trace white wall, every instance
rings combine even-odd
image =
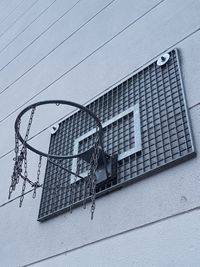
[[[0,153],[1,186],[0,197],[0,266],[23,266],[38,262],[35,266],[156,266],[198,266],[200,245],[198,240],[199,230],[199,213],[198,209],[200,202],[200,171],[199,167],[200,127],[199,121],[200,111],[199,75],[200,65],[199,49],[200,41],[200,0],[142,0],[100,0],[65,0],[10,1],[10,6],[1,0],[0,5],[0,93],[0,120],[0,130],[1,134]],[[74,210],[72,214],[66,213],[43,223],[37,222],[41,191],[39,188],[37,199],[32,201],[31,194],[25,196],[23,208],[18,208],[19,199],[6,203],[13,164],[13,159],[14,136],[13,123],[20,109],[28,104],[39,100],[60,98],[85,103],[93,97],[114,84],[157,58],[159,54],[174,47],[180,50],[181,66],[196,145],[197,154],[196,158],[103,197],[97,200],[97,205],[94,221],[90,221],[89,208],[84,211],[81,207]],[[49,129],[35,138],[34,143],[43,147],[48,146],[49,138]],[[46,110],[36,122],[36,128],[41,129],[48,124],[48,116]],[[29,175],[35,175],[37,163],[31,158],[29,166]],[[13,199],[21,193],[19,189],[12,195]],[[66,114],[70,109],[61,110],[60,115]],[[51,112],[51,119],[57,119],[56,115]]]
[[[199,224],[197,223],[200,218],[200,214],[199,210],[196,210],[191,213],[180,215],[148,225],[145,225],[133,230],[101,240],[73,250],[48,259],[44,261],[40,261],[30,266],[50,267],[59,266],[66,266],[75,267],[79,266],[86,267],[92,267],[113,266],[117,267],[126,266],[140,266],[142,267],[157,266],[167,267],[172,266],[187,266],[198,267],[200,258],[199,250],[200,242],[199,238],[197,238],[197,234],[200,230]],[[189,229],[186,232],[185,229]]]

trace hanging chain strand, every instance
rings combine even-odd
[[[70,213],[72,213],[72,208],[74,201],[75,203],[74,199],[75,201],[76,186],[75,187],[77,180],[77,176],[79,172],[80,162],[78,159],[77,164],[77,169],[75,177],[74,175],[74,180],[72,184],[70,186]]]
[[[28,178],[27,165],[27,150],[28,149],[24,148],[25,153],[24,154],[24,178],[22,188],[20,199],[19,207],[22,207],[23,199],[24,201],[24,195],[26,186],[27,176]]]
[[[18,168],[19,166],[18,161],[19,147],[19,140],[16,133],[15,134],[15,162],[17,166]],[[18,172],[16,174],[16,182],[18,185],[19,181],[19,167],[17,170],[14,171]]]
[[[96,170],[98,166],[99,152],[99,136],[97,133],[94,147],[94,151],[91,158],[90,163],[90,167],[88,173],[88,175],[90,183],[90,187],[91,203],[92,201],[91,208],[91,220],[93,220],[95,208],[96,206],[95,199],[96,201]]]
[[[35,183],[33,185],[34,188],[32,198],[34,198],[35,200],[36,196],[36,191],[37,189],[40,185],[39,181],[40,177],[41,169],[42,161],[42,157],[40,154],[39,159],[38,167],[37,174],[37,179]]]
[[[18,156],[19,152],[19,140],[16,133],[15,134],[15,157],[12,159],[16,162],[14,164],[13,173],[11,177],[11,186],[10,184],[8,199],[12,198],[11,197],[12,192],[14,191],[17,183],[19,183],[19,154]],[[17,127],[17,128],[19,132],[21,120],[19,120]]]
[[[19,140],[16,133],[15,134],[15,157],[12,159],[15,161],[13,171],[13,173],[11,177],[11,186],[10,184],[8,199],[10,199],[12,193],[15,189],[16,185],[19,181],[18,166],[18,161],[19,145]],[[20,119],[17,126],[17,127],[19,131],[20,125]]]
[[[26,143],[27,142],[30,130],[32,123],[32,122],[36,108],[37,107],[33,107],[31,111],[31,112],[28,125],[25,137],[24,139]]]
[[[32,123],[33,118],[35,111],[36,108],[34,106],[31,111],[31,112],[27,128],[24,140],[24,144],[23,142],[19,157],[18,158],[18,168],[17,173],[19,176],[22,172],[22,165],[24,160],[24,177],[21,194],[20,199],[19,207],[22,207],[26,185],[27,179],[28,179],[27,164],[27,149],[25,145],[25,142],[27,142],[30,131],[30,130]],[[19,128],[18,129],[19,131]]]
[[[91,163],[90,163],[87,175],[84,179],[84,191],[83,204],[83,208],[86,209],[86,201],[88,194],[88,189],[90,185],[90,177],[91,169],[90,171],[91,165]]]

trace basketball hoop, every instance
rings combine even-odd
[[[104,150],[103,145],[103,128],[100,120],[92,111],[85,107],[77,103],[69,101],[61,100],[48,100],[35,103],[28,106],[20,112],[16,119],[15,124],[15,148],[14,167],[13,172],[11,178],[11,184],[9,190],[9,199],[12,193],[15,189],[21,178],[23,181],[22,188],[19,205],[21,208],[24,197],[27,182],[33,187],[33,198],[37,197],[36,196],[36,190],[38,187],[42,187],[39,180],[40,176],[42,162],[42,158],[46,157],[48,162],[65,171],[69,173],[75,177],[74,182],[71,186],[73,190],[77,178],[87,180],[87,185],[90,189],[90,198],[92,203],[91,208],[91,219],[93,219],[94,209],[95,211],[95,205],[96,189],[97,181],[96,172],[99,167],[104,168],[106,176],[106,180],[111,174],[108,170],[108,164],[110,164],[111,156],[107,155]],[[96,126],[95,129],[95,138],[92,146],[88,149],[80,153],[64,155],[47,153],[43,151],[37,149],[28,143],[29,139],[30,141],[29,135],[32,124],[37,107],[44,105],[50,105],[48,104],[58,105],[56,106],[63,105],[72,106],[81,110],[94,120]],[[81,176],[80,174],[64,167],[58,163],[58,160],[63,161],[69,160],[75,158],[79,158],[89,163],[88,173],[86,177]],[[29,150],[38,155],[39,155],[38,168],[36,177],[36,181],[31,180],[28,176],[27,165],[27,150]],[[26,131],[25,137],[23,137],[20,131],[20,127],[21,121],[25,113],[29,112],[30,110],[30,115]],[[58,124],[53,129],[52,135],[57,133],[58,129]],[[84,202],[85,204],[86,194],[84,198]],[[71,210],[72,204],[70,208]]]

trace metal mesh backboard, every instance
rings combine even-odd
[[[122,186],[138,180],[165,168],[171,165],[187,159],[194,155],[194,148],[188,118],[185,98],[182,84],[177,52],[176,50],[171,50],[168,62],[162,66],[158,66],[156,61],[152,63],[117,86],[111,89],[89,104],[86,107],[96,114],[102,122],[104,130],[104,147],[106,152],[110,155],[117,155],[117,179],[110,181],[104,183],[97,188],[97,196]],[[85,179],[80,179],[75,182],[74,177],[57,167],[47,162],[46,170],[40,207],[38,220],[42,221],[67,210],[71,206],[75,206],[82,203],[85,194],[90,194],[87,190]],[[51,138],[50,142],[49,153],[54,154],[70,154],[83,151],[90,147],[95,137],[94,132],[95,125],[93,120],[82,111],[78,111],[60,123],[58,131]],[[88,168],[88,164],[82,160],[73,159],[68,161],[61,162],[62,165],[84,176]]]

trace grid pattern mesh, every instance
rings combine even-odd
[[[123,152],[125,152],[134,147],[135,143],[134,133],[134,129],[133,112],[132,112],[115,121],[111,123],[103,129],[103,138],[104,148],[107,154],[111,155],[120,154]],[[94,143],[94,141],[96,136],[97,135],[93,134],[79,142],[79,148],[78,153],[88,150]],[[82,159],[78,159],[78,173],[80,174],[88,170],[89,168],[89,164],[83,160]]]
[[[87,107],[97,115],[102,122],[105,122],[139,102],[141,130],[141,141],[142,147],[141,151],[118,161],[117,172],[117,181],[106,183],[97,190],[103,192],[108,188],[112,189],[119,185],[125,184],[129,180],[136,180],[139,176],[142,177],[153,171],[179,160],[183,160],[194,153],[193,144],[188,122],[188,119],[177,56],[176,50],[170,51],[170,58],[166,65],[160,67],[154,62],[139,72],[106,93],[88,105]],[[71,205],[78,202],[82,202],[85,195],[89,196],[84,178],[73,184],[70,183],[71,175],[51,164],[47,163],[43,189],[39,213],[39,220],[44,220],[65,210]],[[72,154],[75,140],[95,127],[94,121],[82,111],[77,112],[60,123],[59,131],[51,137],[49,153],[56,154]],[[104,140],[105,150],[110,154],[118,154],[134,147],[134,128],[133,115],[131,113],[114,122],[104,129]],[[94,136],[91,136],[80,142],[79,151],[82,151],[90,147],[93,142]],[[79,159],[78,168],[80,173],[87,170],[87,164]],[[59,162],[63,166],[69,169],[72,167],[72,160]]]

